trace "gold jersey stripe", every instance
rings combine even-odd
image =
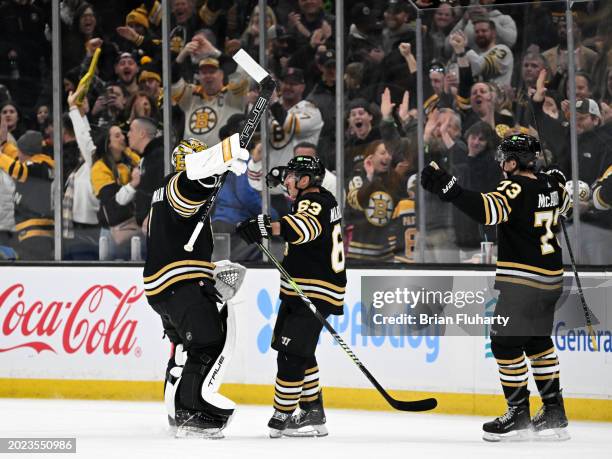
[[[563,269],[555,270],[549,270],[542,268],[525,264],[514,262],[497,261],[497,266],[501,267],[516,268],[551,276],[557,276],[563,274]]]
[[[299,278],[293,278],[299,284],[305,284],[316,285],[324,287],[335,291],[339,293],[345,293],[345,287],[341,287],[327,282],[315,279]]]
[[[54,219],[38,218],[33,218],[24,221],[16,225],[15,226],[15,231],[19,231],[27,228],[31,226],[54,226]]]
[[[483,199],[485,214],[485,225],[490,225],[491,223],[491,215],[489,207],[489,201],[485,195],[485,194],[480,193]]]
[[[206,202],[206,199],[205,199],[201,201],[194,201],[187,198],[182,195],[178,187],[178,183],[179,177],[184,171],[181,171],[170,180],[173,182],[173,188],[179,199],[190,205],[199,206],[200,206]]]
[[[189,273],[174,277],[171,278],[158,287],[153,290],[145,291],[145,296],[152,296],[157,294],[179,281],[190,279],[205,278],[212,279],[212,275],[200,272],[195,273]]]
[[[287,215],[282,218],[291,226],[291,227],[298,236],[298,239],[295,241],[290,242],[290,243],[295,244],[299,244],[305,239],[305,235],[301,229],[293,222],[291,217]]]
[[[308,217],[300,213],[297,213],[293,215],[296,219],[300,219],[305,224],[307,228],[310,233],[309,236],[304,242],[308,242],[314,239],[315,233],[316,235],[316,230],[314,226]]]
[[[505,282],[532,287],[537,289],[546,290],[554,290],[562,288],[562,284],[560,282],[556,284],[546,284],[533,281],[523,278],[519,278],[496,275],[496,281]]]
[[[18,240],[21,241],[33,237],[52,237],[54,236],[54,232],[50,230],[29,230],[24,233],[25,234],[21,234],[18,236]]]
[[[305,293],[308,298],[312,298],[319,299],[323,300],[333,305],[342,307],[344,305],[343,301],[331,299],[331,298],[322,294],[314,293]],[[285,294],[291,296],[299,296],[297,293],[291,290],[286,290],[281,287],[280,291]]]
[[[180,260],[166,265],[152,275],[148,276],[143,279],[145,283],[153,281],[160,277],[168,271],[177,267],[185,266],[204,267],[213,270],[215,269],[215,263],[207,262],[199,260]]]

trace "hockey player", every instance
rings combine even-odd
[[[483,425],[484,440],[499,441],[510,439],[527,439],[531,428],[539,436],[560,440],[570,438],[564,428],[568,425],[559,382],[559,363],[551,337],[555,304],[562,293],[563,267],[561,249],[555,236],[560,218],[569,210],[571,203],[564,187],[565,177],[556,169],[545,173],[535,173],[536,159],[540,151],[540,143],[530,135],[512,135],[504,139],[498,149],[498,159],[507,178],[500,181],[495,191],[483,193],[462,189],[455,178],[433,163],[425,167],[421,174],[421,184],[426,190],[437,194],[444,201],[449,202],[479,222],[488,225],[498,225],[498,256],[495,287],[500,293],[494,314],[511,318],[506,327],[491,327],[492,352],[497,361],[501,383],[508,406],[505,414]],[[528,370],[526,357],[530,360],[533,375],[543,402],[543,408],[531,420],[529,411]]]
[[[343,314],[343,303],[346,281],[340,210],[334,196],[321,185],[325,170],[318,157],[296,156],[281,171],[281,179],[294,201],[291,213],[272,223],[268,215],[261,215],[244,221],[237,226],[237,233],[248,243],[258,243],[272,235],[279,235],[287,242],[283,266],[310,299],[323,316]],[[275,410],[268,424],[271,438],[286,436],[327,436],[326,421],[318,378],[318,368],[315,356],[315,350],[322,325],[304,304],[286,281],[281,280],[280,297],[282,301],[273,334],[272,348],[278,352],[274,405]],[[292,416],[299,403],[300,413]]]
[[[593,191],[592,195],[593,205],[597,210],[608,211],[612,208],[612,165],[610,165],[598,180],[593,187]]]
[[[218,438],[233,414],[235,403],[210,389],[219,386],[220,375],[228,359],[218,358],[224,349],[226,335],[231,331],[218,310],[219,297],[213,281],[214,265],[211,261],[213,242],[209,220],[205,225],[191,252],[184,251],[183,245],[189,238],[195,225],[199,211],[218,184],[223,173],[230,171],[238,175],[244,174],[249,154],[239,146],[238,133],[209,149],[196,139],[182,140],[172,153],[172,161],[175,171],[164,178],[163,185],[154,192],[148,218],[147,257],[143,273],[146,297],[150,305],[161,317],[163,328],[173,345],[173,354],[168,363],[165,385],[165,398],[170,424],[178,426],[177,436],[188,436],[194,433],[199,436]]]

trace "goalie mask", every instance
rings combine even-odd
[[[537,161],[541,155],[541,147],[539,142],[535,137],[524,134],[511,135],[503,139],[501,143],[498,147],[496,157],[499,162],[506,162],[512,160],[516,161],[520,170],[535,170]]]
[[[190,138],[186,140],[181,140],[172,152],[171,163],[175,171],[181,171],[185,170],[185,156],[189,154],[201,152],[207,149],[207,145],[197,139],[193,138]]]

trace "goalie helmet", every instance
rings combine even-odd
[[[310,186],[314,186],[317,187],[321,185],[325,174],[325,168],[319,157],[305,156],[296,156],[290,160],[287,165],[284,172],[285,176],[291,172],[295,173],[297,180],[304,176],[310,176]]]
[[[175,148],[172,153],[171,162],[173,166],[175,171],[181,171],[185,170],[185,156],[189,154],[201,152],[207,149],[207,145],[197,139],[193,138],[190,138],[186,140],[181,140]]]
[[[525,134],[515,134],[505,137],[502,141],[497,150],[497,161],[504,162],[514,160],[516,161],[520,170],[535,170],[536,166],[536,161],[540,158],[541,152],[541,147],[539,142],[535,137]]]

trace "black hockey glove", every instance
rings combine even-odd
[[[272,234],[271,221],[270,216],[261,214],[256,217],[249,218],[238,224],[236,228],[236,232],[243,240],[249,244],[262,242],[263,238],[269,239]]]
[[[546,168],[543,172],[546,174],[551,176],[557,179],[557,180],[563,187],[567,183],[567,179],[565,175],[557,166],[551,165],[552,166]]]
[[[437,194],[442,201],[451,201],[456,198],[460,194],[462,190],[457,181],[457,178],[449,174],[443,168],[436,168],[430,164],[425,167],[421,172],[421,184],[424,189],[430,192]]]

